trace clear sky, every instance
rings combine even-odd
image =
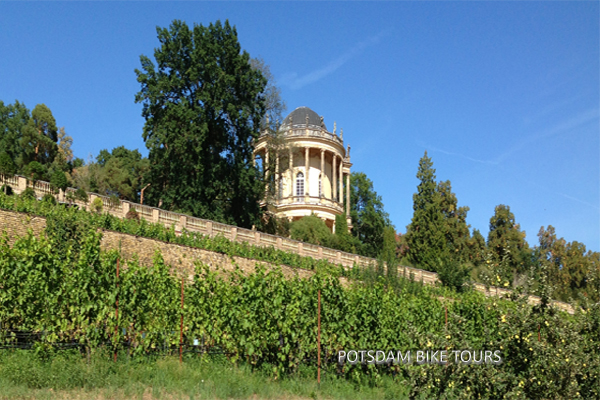
[[[18,99],[31,109],[40,102],[50,107],[57,121],[74,139],[73,152],[82,159],[122,144],[148,154],[141,136],[144,121],[133,97],[140,88],[133,70],[140,67],[139,55],[152,56],[157,43],[156,26],[167,27],[175,18],[197,25],[227,19],[236,26],[242,47],[253,57],[261,56],[270,66],[290,111],[306,105],[324,117],[328,128],[343,127],[345,143],[350,144],[353,170],[365,172],[380,194],[398,232],[405,232],[412,216],[412,195],[416,191],[418,162],[426,150],[433,160],[438,180],[450,180],[460,205],[470,206],[467,222],[487,236],[495,205],[508,204],[532,246],[536,244],[539,227],[553,224],[559,237],[584,243],[589,250],[600,251],[600,129],[599,2],[532,2],[10,2],[0,2],[0,99],[9,104]]]

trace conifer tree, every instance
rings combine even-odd
[[[406,238],[408,246],[408,258],[411,263],[416,266],[426,267],[432,270],[437,270],[439,264],[438,259],[444,260],[448,258],[445,234],[443,229],[444,225],[444,216],[442,212],[441,200],[437,188],[435,172],[432,161],[425,152],[424,156],[420,159],[417,177],[420,182],[417,188],[417,192],[413,196],[413,207],[414,213],[410,224],[407,228]]]
[[[504,279],[512,281],[515,273],[524,273],[528,268],[530,264],[530,250],[525,238],[525,232],[521,231],[519,224],[516,224],[514,215],[510,210],[509,206],[501,204],[495,207],[495,212],[490,221],[490,231],[488,235],[487,247],[491,251],[492,255],[493,261],[501,265]]]
[[[470,207],[458,207],[456,195],[452,191],[451,184],[448,179],[447,181],[439,183],[437,190],[439,194],[440,200],[441,211],[443,215],[443,228],[446,241],[446,245],[451,259],[461,263],[469,261],[470,244],[471,240],[469,226],[466,222],[466,218]]]
[[[484,261],[486,249],[486,244],[485,239],[478,229],[474,229],[470,242],[469,259],[473,265],[477,265]]]

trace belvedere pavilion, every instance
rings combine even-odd
[[[272,199],[268,200],[276,217],[284,217],[291,221],[313,214],[322,219],[331,230],[335,231],[335,217],[346,212],[348,227],[352,227],[350,216],[350,147],[344,148],[343,129],[337,136],[335,122],[333,132],[328,131],[322,117],[308,107],[299,107],[290,113],[283,121],[276,136],[267,130],[263,131],[255,145],[254,156],[261,158],[266,180],[276,187],[267,189],[267,193],[272,193]]]

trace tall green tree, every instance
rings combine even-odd
[[[265,107],[265,114],[261,126],[262,129],[268,129],[274,132],[278,131],[279,127],[283,120],[284,116],[283,114],[287,108],[286,104],[282,97],[280,88],[277,86],[275,78],[270,69],[270,67],[260,56],[259,58],[250,58],[250,65],[256,70],[258,70],[267,81],[264,91]]]
[[[546,229],[542,226],[538,234],[539,244],[533,250],[537,264],[537,270],[534,278],[539,281],[543,279],[550,284],[552,290],[551,294],[554,298],[567,301],[583,296],[587,296],[593,299],[595,294],[598,293],[597,286],[595,268],[597,268],[595,262],[598,258],[598,253],[587,251],[585,245],[576,241],[568,242],[562,238],[558,238],[554,227],[550,225]]]
[[[468,262],[470,258],[469,256],[471,240],[469,226],[466,221],[469,206],[458,207],[456,195],[452,191],[451,182],[448,180],[438,184],[437,190],[439,195],[441,210],[443,217],[443,228],[446,241],[446,246],[449,254],[452,259],[460,263]]]
[[[267,82],[260,72],[251,66],[249,54],[241,49],[235,28],[227,21],[223,24],[218,21],[208,26],[194,25],[191,29],[183,22],[175,20],[168,28],[157,28],[159,44],[154,53],[156,65],[146,56],[141,55],[142,70],[135,70],[141,89],[136,96],[136,101],[143,104],[143,115],[146,120],[143,137],[149,150],[151,186],[148,191],[149,201],[166,209],[183,211],[198,216],[248,227],[259,223],[260,211],[259,202],[265,190],[260,176],[253,164],[253,141],[258,138],[261,121],[265,112],[264,90]]]
[[[567,299],[571,297],[575,298],[586,286],[586,277],[591,266],[590,260],[591,252],[587,252],[585,244],[575,241],[567,243],[566,254],[564,265],[561,271],[562,273],[563,299]]]
[[[350,234],[348,227],[347,219],[345,213],[335,216],[335,233],[332,237],[330,245],[332,247],[346,252],[362,254],[362,243],[355,237]]]
[[[525,238],[525,232],[521,230],[519,224],[516,223],[514,214],[510,211],[510,207],[506,205],[497,205],[494,214],[490,220],[490,230],[488,236],[487,246],[492,255],[493,261],[501,266],[503,277],[511,282],[517,273],[521,274],[527,271],[530,265],[531,252]]]
[[[556,287],[560,285],[562,264],[566,255],[566,241],[562,238],[559,239],[556,234],[555,229],[551,224],[547,228],[541,227],[537,235],[539,243],[534,250],[535,258],[537,262],[537,269],[535,279],[537,281],[544,281]]]
[[[350,199],[351,209],[350,213],[353,224],[352,234],[363,244],[362,249],[363,255],[376,258],[383,249],[384,235],[385,228],[391,226],[389,215],[384,209],[382,198],[374,191],[373,182],[362,172],[352,172],[350,179]]]
[[[481,264],[484,261],[487,249],[486,248],[486,243],[485,239],[478,229],[474,229],[471,238],[470,242],[469,259],[472,264],[475,265]]]
[[[110,153],[105,149],[101,150],[96,159],[99,170],[98,187],[101,192],[110,195],[114,195],[120,198],[132,201],[139,201],[140,192],[144,184],[144,178],[149,168],[149,163],[147,158],[143,157],[137,149],[133,150],[129,150],[123,146],[115,147]]]
[[[23,145],[21,141],[23,135],[23,131],[28,122],[31,117],[30,112],[23,104],[16,100],[14,104],[5,105],[1,100],[0,103],[0,151],[6,154],[12,161],[10,164],[16,168],[16,172],[22,172],[23,164]],[[6,164],[9,162],[5,160]]]
[[[38,162],[48,168],[53,161],[58,151],[58,130],[55,119],[50,109],[44,104],[38,104],[33,110],[31,116],[23,130],[23,134],[21,141],[24,152],[24,165],[34,161]]]
[[[448,254],[444,229],[444,216],[440,196],[435,179],[435,171],[432,160],[426,154],[420,159],[417,177],[420,182],[417,188],[417,192],[413,196],[413,216],[411,222],[407,227],[406,240],[408,247],[408,259],[413,265],[428,268],[434,271],[439,268],[439,259],[443,260],[448,259]]]

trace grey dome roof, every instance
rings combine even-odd
[[[307,107],[303,106],[297,108],[288,115],[283,121],[283,125],[290,125],[290,119],[293,125],[306,125],[307,115],[308,117],[308,124],[313,125],[318,127],[322,126],[326,130],[325,124],[321,122],[321,117],[314,111]]]

